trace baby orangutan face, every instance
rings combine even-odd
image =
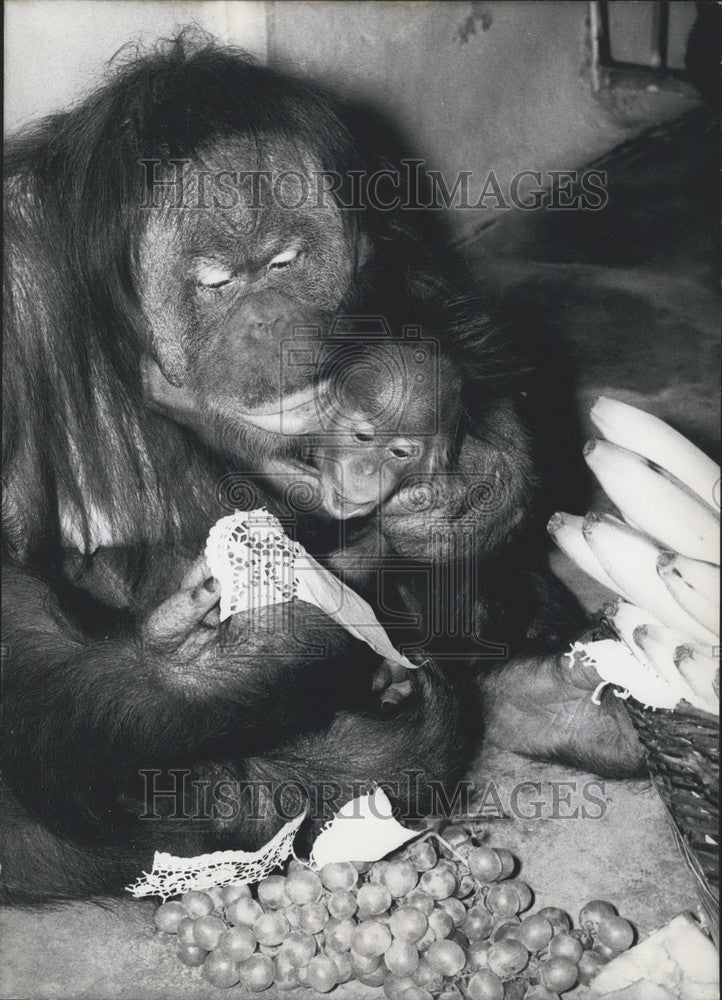
[[[330,375],[323,399],[324,434],[309,436],[305,462],[314,471],[323,511],[338,520],[365,517],[390,498],[411,475],[431,471],[442,466],[447,456],[449,441],[457,419],[460,381],[451,363],[430,353],[427,345],[403,341],[375,345]]]

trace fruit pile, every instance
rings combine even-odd
[[[254,894],[246,884],[188,892],[178,901],[164,902],[155,913],[157,930],[177,937],[179,959],[188,966],[201,967],[204,977],[216,987],[229,988],[239,983],[249,991],[289,990],[303,985],[321,995],[352,979],[369,986],[382,987],[388,1000],[461,1000],[554,1000],[580,983],[588,984],[604,963],[633,944],[634,928],[606,902],[593,900],[582,908],[576,930],[563,910],[548,906],[525,916],[533,901],[530,887],[513,876],[517,864],[508,850],[478,845],[463,827],[456,826],[414,843],[385,860],[371,864],[331,863],[316,873],[292,860],[285,875],[272,874],[257,884]]]

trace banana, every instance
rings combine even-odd
[[[639,627],[650,625],[669,633],[669,640],[674,647],[687,640],[660,623],[651,613],[625,600],[619,600],[604,607],[604,616],[612,625],[620,637],[634,653],[640,652],[633,637],[634,630]]]
[[[679,697],[694,702],[694,691],[680,673],[675,662],[675,653],[679,646],[679,635],[661,626],[646,624],[636,626],[633,632],[633,640],[638,649],[642,651],[646,659],[675,691]]]
[[[657,572],[672,595],[682,608],[716,636],[720,636],[720,619],[719,592],[716,603],[710,600],[691,585],[688,579],[680,569],[679,561],[682,557],[670,552],[664,552],[659,555],[657,562]],[[719,582],[719,568],[716,575]],[[687,563],[693,562],[686,559]]]
[[[702,596],[717,606],[720,602],[720,567],[711,563],[689,559],[680,555],[676,554],[674,560],[675,568],[690,586]]]
[[[637,453],[664,469],[695,493],[713,510],[719,513],[720,467],[682,435],[659,418],[623,402],[599,395],[591,408],[590,417],[594,425],[608,441]]]
[[[605,571],[585,540],[582,531],[583,517],[562,512],[557,512],[552,515],[547,525],[547,529],[552,538],[559,548],[588,575],[612,591],[624,597],[624,593]]]
[[[701,656],[699,651],[688,645],[681,645],[675,652],[675,662],[680,673],[692,689],[703,703],[702,707],[715,714],[719,714],[719,658]]]
[[[594,439],[584,446],[585,460],[607,495],[633,525],[665,546],[693,559],[710,561],[718,558],[720,539],[720,520],[713,510],[680,481],[656,470],[640,455],[607,441]]]
[[[716,638],[713,633],[698,622],[678,604],[657,573],[657,560],[662,550],[648,537],[606,515],[588,514],[583,523],[583,536],[611,578],[628,596],[633,603],[649,612],[659,621],[671,628],[679,630],[693,639],[703,643],[716,643]]]

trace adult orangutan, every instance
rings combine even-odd
[[[539,522],[529,371],[505,330],[445,286],[394,213],[347,209],[350,182],[368,167],[333,103],[314,88],[258,66],[232,51],[182,38],[128,63],[84,103],[18,136],[6,155],[6,334],[4,364],[4,586],[3,774],[7,785],[1,871],[7,898],[33,900],[116,891],[134,877],[155,849],[188,855],[223,846],[258,846],[281,825],[271,790],[290,779],[309,789],[330,782],[340,797],[364,782],[388,781],[405,815],[431,809],[434,787],[457,780],[484,725],[489,738],[532,755],[561,756],[619,774],[638,761],[633,738],[610,707],[591,707],[583,679],[562,673],[553,654],[580,623],[534,571],[530,528]],[[209,526],[243,500],[285,516],[297,538],[373,603],[394,641],[426,661],[405,683],[360,642],[309,604],[292,602],[292,627],[277,628],[272,607],[217,624],[218,587],[200,557]],[[225,784],[263,789],[253,809],[199,810],[197,790]],[[432,376],[420,389],[408,366],[432,356]],[[340,424],[322,424],[333,400],[351,398]],[[147,794],[170,789],[180,772],[190,777],[176,797]],[[402,402],[392,426],[387,405],[374,408],[380,397]],[[433,345],[409,348],[409,326]],[[405,698],[384,699],[388,682]]]

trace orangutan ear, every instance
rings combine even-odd
[[[143,390],[146,400],[151,407],[158,410],[180,422],[188,424],[192,422],[191,418],[196,413],[197,407],[196,401],[188,389],[181,384],[176,384],[167,378],[164,371],[151,355],[144,355],[141,361],[141,370]]]
[[[186,354],[177,337],[170,335],[164,335],[164,330],[154,331],[153,342],[151,349],[154,358],[161,373],[170,385],[177,387],[181,387],[185,384],[188,373],[188,366]]]

